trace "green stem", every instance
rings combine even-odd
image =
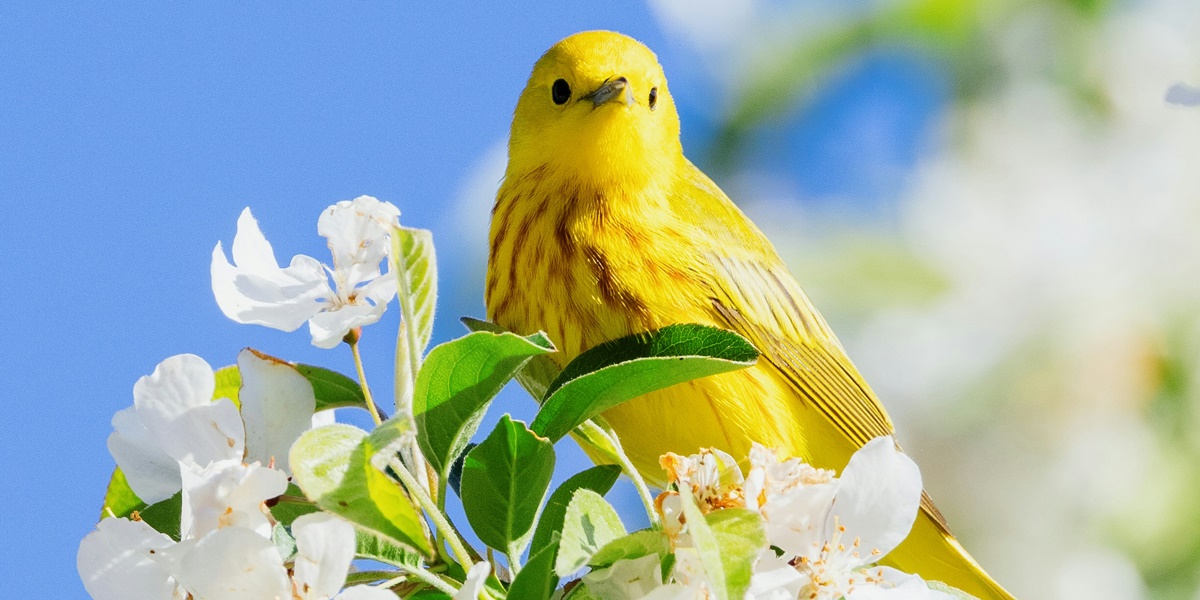
[[[633,482],[646,511],[652,527],[659,528],[661,524],[654,500],[645,481],[626,454],[618,439],[589,419],[578,427],[584,431],[586,435],[600,437],[610,443],[615,451],[615,456],[624,472]]]
[[[508,545],[506,552],[508,558],[509,568],[514,579],[517,576],[521,569],[521,551],[519,543],[514,542]]]
[[[367,382],[359,349],[358,338],[360,336],[354,335],[352,341],[347,342],[351,349],[361,387],[364,395],[364,399],[368,409],[376,425],[382,424],[382,420],[374,402]]]
[[[398,577],[381,584],[382,588],[389,589],[393,586],[407,581],[411,578],[419,580],[451,596],[455,595],[458,590],[437,576],[419,568],[411,570],[404,569],[406,576]]]
[[[413,475],[401,464],[392,463],[393,468],[409,492],[434,523],[436,529],[441,532],[462,568],[467,571],[474,563],[454,528],[442,512],[435,504]]]
[[[371,571],[357,571],[349,573],[346,578],[345,585],[346,587],[359,584],[369,584],[378,581],[390,580],[395,575],[396,571],[383,571],[373,570]]]

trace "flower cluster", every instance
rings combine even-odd
[[[772,450],[755,444],[749,456],[750,470],[745,476],[730,454],[711,449],[686,457],[668,454],[661,460],[675,489],[661,494],[656,501],[676,559],[670,578],[655,575],[660,566],[656,556],[616,561],[610,568],[585,575],[584,582],[602,597],[622,599],[687,600],[715,597],[697,543],[690,534],[683,503],[694,502],[703,515],[727,509],[748,509],[761,515],[765,524],[765,542],[754,565],[746,600],[824,600],[878,598],[949,600],[954,597],[931,588],[920,578],[888,567],[872,566],[907,537],[919,507],[922,487],[919,471],[913,462],[897,450],[891,437],[878,437],[855,453],[839,479],[833,471],[815,468],[796,458],[780,460]]]
[[[353,200],[338,202],[324,211],[318,221],[318,233],[327,239],[335,265],[331,268],[306,255],[294,255],[288,267],[280,268],[272,249],[247,207],[240,216],[232,250],[234,264],[229,263],[219,242],[213,250],[211,267],[212,287],[218,304],[226,316],[240,323],[257,324],[292,332],[307,321],[314,346],[333,349],[351,330],[378,321],[396,294],[395,280],[379,270],[379,264],[388,254],[390,230],[398,225],[399,211],[394,205],[369,196],[361,196]]]
[[[201,357],[181,354],[167,359],[134,386],[134,405],[115,414],[109,448],[136,495],[150,504],[181,494],[179,542],[153,528],[140,518],[105,518],[80,544],[77,563],[86,589],[95,599],[275,598],[363,600],[395,598],[388,592],[358,585],[336,595],[343,585],[355,552],[355,533],[350,523],[327,513],[304,514],[291,524],[291,546],[281,547],[275,521],[263,503],[284,493],[288,485],[287,451],[299,434],[332,415],[328,412],[314,414],[315,400],[311,384],[290,365],[245,349],[238,357],[241,411],[230,398],[212,399],[217,388],[214,371]]]

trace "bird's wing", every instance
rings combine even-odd
[[[750,340],[768,362],[786,376],[802,399],[812,405],[858,447],[876,437],[893,434],[893,425],[880,403],[846,355],[818,313],[813,309],[792,277],[782,266],[771,268],[760,263],[720,256],[711,256],[711,260],[718,275],[713,281],[713,308],[729,328]]]
[[[818,313],[812,307],[789,273],[781,266],[773,269],[756,262],[713,256],[711,260],[719,275],[712,281],[714,294],[711,300],[720,321],[752,342],[767,362],[785,376],[802,400],[813,406],[857,447],[879,436],[893,435],[894,427],[879,401],[846,355]],[[949,535],[948,524],[927,493],[922,492],[921,507],[943,533]]]
[[[766,361],[789,381],[801,400],[811,405],[856,446],[860,447],[873,438],[894,434],[894,426],[878,399],[846,355],[839,342],[766,239],[706,175],[693,167],[684,196],[692,196],[689,206],[704,206],[707,210],[725,214],[700,215],[698,211],[684,209],[688,220],[746,224],[736,229],[699,226],[698,230],[705,231],[711,243],[704,270],[709,277],[710,300],[717,320],[753,343]],[[921,505],[940,530],[948,534],[948,526],[928,495],[923,493]]]

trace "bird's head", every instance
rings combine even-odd
[[[544,165],[585,185],[600,186],[627,184],[645,185],[648,181],[672,172],[684,160],[680,146],[678,115],[657,57],[644,45],[628,36],[608,31],[589,31],[572,35],[554,45],[537,62],[516,107],[509,144],[509,177]]]

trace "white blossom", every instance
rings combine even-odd
[[[590,572],[583,577],[583,582],[594,596],[611,600],[638,600],[649,594],[654,590],[663,586],[661,567],[661,559],[656,553],[639,558],[618,560],[606,568]]]
[[[109,436],[108,448],[125,475],[131,488],[140,499],[150,504],[166,499],[181,489],[179,464],[206,465],[214,461],[242,457],[245,437],[243,424],[236,407],[230,399],[212,400],[215,384],[213,371],[206,361],[195,355],[184,354],[171,357],[161,362],[151,375],[143,377],[134,386],[134,405],[115,414],[113,419],[114,433]]]
[[[209,598],[227,600],[242,600],[285,599],[291,597],[291,587],[285,566],[272,540],[246,528],[232,526],[216,530],[197,540],[186,540],[167,550],[172,576],[196,598]]]
[[[238,355],[238,368],[242,378],[242,384],[239,394],[242,418],[245,425],[245,460],[249,462],[258,461],[289,473],[288,457],[291,446],[302,433],[318,425],[321,415],[332,418],[332,410],[314,414],[317,402],[311,383],[293,365],[245,348]]]
[[[100,521],[95,530],[81,541],[77,556],[77,568],[87,593],[95,600],[183,600],[188,596],[178,585],[166,569],[154,556],[156,552],[174,545],[174,541],[166,535],[156,531],[146,523],[122,518],[107,518]]]
[[[798,468],[778,469],[768,461],[762,465],[763,470],[799,474],[775,497],[766,499],[761,510],[767,522],[767,536],[770,544],[784,550],[779,560],[760,560],[753,582],[758,598],[781,598],[781,590],[799,589],[800,597],[816,600],[857,599],[885,594],[889,597],[941,598],[946,595],[923,586],[901,585],[911,577],[890,569],[869,566],[882,558],[908,536],[919,509],[922,486],[918,467],[897,449],[891,437],[880,437],[869,442],[855,453],[838,479]],[[798,572],[799,578],[787,572],[788,567]]]
[[[81,543],[76,563],[87,590],[96,600],[122,599],[147,600],[183,600],[188,597],[239,600],[277,599],[306,600],[394,600],[395,595],[383,588],[360,585],[342,590],[356,550],[354,528],[342,518],[322,512],[301,516],[291,525],[297,547],[291,576],[273,541],[263,499],[279,495],[286,485],[286,478],[278,471],[257,465],[239,465],[227,460],[193,472],[194,480],[186,474],[181,525],[182,539],[178,544],[141,521],[107,517]],[[490,569],[485,569],[468,581],[468,585],[481,585]]]
[[[333,258],[333,268],[324,266],[314,258],[297,254],[286,269],[279,267],[272,248],[247,207],[240,216],[233,246],[233,264],[226,258],[221,242],[217,244],[212,254],[211,273],[213,292],[219,306],[226,316],[238,322],[258,324],[291,332],[307,321],[313,344],[323,348],[333,348],[353,329],[378,321],[396,292],[394,278],[380,271],[379,264],[388,254],[390,229],[398,225],[399,210],[393,205],[368,196],[361,196],[351,201],[341,201],[325,210],[318,219],[318,233],[327,239]]]
[[[328,513],[318,512],[301,516],[292,524],[292,532],[296,541],[297,555],[294,562],[293,577],[296,600],[395,600],[396,595],[386,590],[365,585],[352,586],[338,594],[345,581],[355,554],[356,542],[354,528],[348,521]]]
[[[214,400],[215,378],[212,368],[200,357],[187,354],[174,356],[162,361],[151,375],[141,378],[134,387],[134,406],[118,411],[113,418],[114,433],[108,439],[108,447],[136,495],[148,505],[165,500],[181,489],[181,465],[203,468],[214,462],[229,460],[272,463],[286,473],[288,450],[297,437],[314,423],[315,397],[310,383],[290,365],[248,349],[239,354],[238,361],[242,380],[240,412],[228,398]]]
[[[482,592],[487,578],[491,572],[491,564],[485,561],[481,561],[473,565],[468,571],[466,579],[463,585],[460,589],[454,596],[453,600],[477,600]]]
[[[707,598],[710,585],[697,549],[693,548],[682,517],[682,494],[689,493],[704,512],[741,507],[760,512],[764,518],[767,542],[756,561],[747,600],[839,600],[859,600],[876,597],[940,599],[949,596],[929,589],[919,577],[874,565],[908,536],[918,512],[922,487],[920,474],[915,464],[897,449],[891,437],[880,437],[869,442],[853,455],[840,477],[830,470],[816,468],[797,458],[779,459],[773,451],[757,444],[751,449],[749,474],[744,477],[731,456],[710,449],[688,457],[667,454],[661,462],[679,491],[663,493],[657,501],[666,534],[671,538],[677,559],[670,579],[644,597],[658,599]],[[619,585],[624,578],[643,586],[647,579],[602,572],[586,575],[604,587],[606,596],[635,598],[641,590],[633,584]],[[609,587],[624,590],[620,596]]]
[[[183,500],[181,514],[181,535],[185,538],[199,538],[217,529],[234,526],[251,530],[263,537],[270,538],[271,524],[262,506],[265,501],[283,494],[287,488],[287,476],[283,472],[254,463],[246,466],[239,458],[211,463],[204,467],[182,464],[183,488]]]

